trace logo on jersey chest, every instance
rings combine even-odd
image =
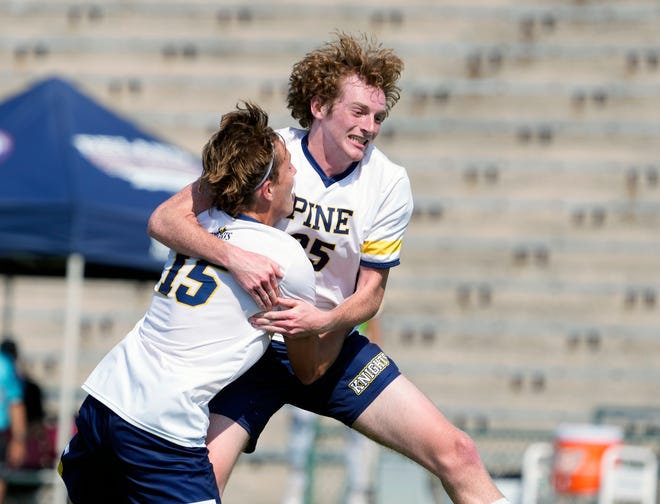
[[[227,231],[225,226],[222,227],[212,234],[221,239],[226,241],[231,239],[232,233],[229,231]]]
[[[322,230],[329,233],[337,234],[348,235],[350,231],[350,221],[353,215],[353,210],[343,208],[331,207],[324,207],[296,195],[293,213],[288,217],[291,219],[295,218],[296,213],[301,214],[302,218],[302,225],[317,231]]]
[[[381,373],[385,369],[389,366],[390,362],[387,356],[382,352],[381,352],[373,358],[349,383],[349,387],[353,390],[356,395],[359,395],[370,386]]]

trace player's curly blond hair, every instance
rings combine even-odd
[[[213,206],[226,212],[234,217],[249,207],[254,200],[255,190],[263,179],[272,163],[272,169],[268,179],[277,183],[278,175],[278,166],[282,162],[281,155],[275,155],[275,142],[280,138],[268,124],[268,115],[258,106],[250,102],[243,102],[243,107],[239,104],[235,110],[224,115],[221,120],[219,129],[213,134],[203,148],[202,154],[203,172],[201,176],[201,189],[211,196]]]
[[[332,105],[339,96],[344,76],[357,75],[368,85],[382,89],[385,95],[388,114],[400,97],[400,89],[397,84],[403,69],[403,62],[391,49],[385,48],[378,42],[364,34],[354,36],[341,32],[336,32],[337,39],[332,42],[327,42],[317,49],[310,52],[301,60],[294,64],[289,80],[287,103],[293,117],[304,128],[308,128],[312,125],[314,118],[311,112],[311,101],[314,96],[319,96],[325,104]]]

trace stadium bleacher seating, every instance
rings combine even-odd
[[[43,0],[0,0],[0,97],[6,97],[39,78],[55,73],[71,79],[99,100],[148,129],[196,153],[223,113],[240,99],[252,99],[266,106],[277,126],[291,123],[283,103],[290,64],[336,29],[371,32],[405,58],[402,99],[384,125],[379,143],[390,157],[408,168],[417,207],[404,244],[402,264],[391,272],[384,308],[385,348],[411,377],[442,409],[473,433],[493,473],[516,472],[527,442],[544,441],[561,420],[590,421],[600,407],[660,406],[657,392],[660,308],[660,195],[658,150],[660,90],[658,3],[641,0],[479,0],[445,1],[281,2],[253,1],[246,7],[235,3],[163,0],[51,2]],[[25,278],[15,283],[16,306],[11,329],[54,405],[58,370],[58,335],[62,329],[63,285],[57,279]],[[150,285],[95,281],[86,286],[81,378],[141,315],[149,299]],[[659,435],[651,429],[634,439],[658,447]],[[284,449],[283,439],[266,438],[264,445]]]

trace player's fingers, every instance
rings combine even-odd
[[[278,297],[276,301],[276,304],[280,306],[288,308],[292,308],[298,305],[299,304],[299,300],[294,299],[290,298],[284,298]]]
[[[268,299],[271,305],[271,306],[276,304],[278,297],[278,291],[272,288],[269,288],[267,292]]]
[[[273,273],[266,279],[262,281],[260,287],[264,294],[267,299],[262,299],[268,309],[276,304],[277,298],[279,294],[279,286],[275,274]]]
[[[262,310],[266,310],[272,308],[273,304],[269,295],[263,288],[259,286],[260,287],[255,287],[252,291],[252,296],[255,301]]]
[[[277,298],[280,294],[278,279],[276,275],[275,274],[271,276],[268,287],[269,293],[269,297],[270,295],[274,304]]]

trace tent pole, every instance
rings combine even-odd
[[[13,290],[14,282],[13,275],[8,274],[3,276],[4,292],[4,303],[2,311],[2,331],[1,335],[3,339],[13,337],[12,330],[13,317],[14,297],[14,288]]]
[[[67,261],[66,281],[67,287],[66,312],[64,330],[64,342],[62,352],[62,362],[60,368],[60,388],[56,445],[56,465],[59,461],[59,457],[72,435],[72,424],[74,416],[74,398],[75,394],[74,385],[77,378],[79,344],[83,281],[84,277],[84,257],[80,254],[75,253],[69,255]],[[54,504],[65,504],[67,499],[65,488],[59,476],[54,474]]]

